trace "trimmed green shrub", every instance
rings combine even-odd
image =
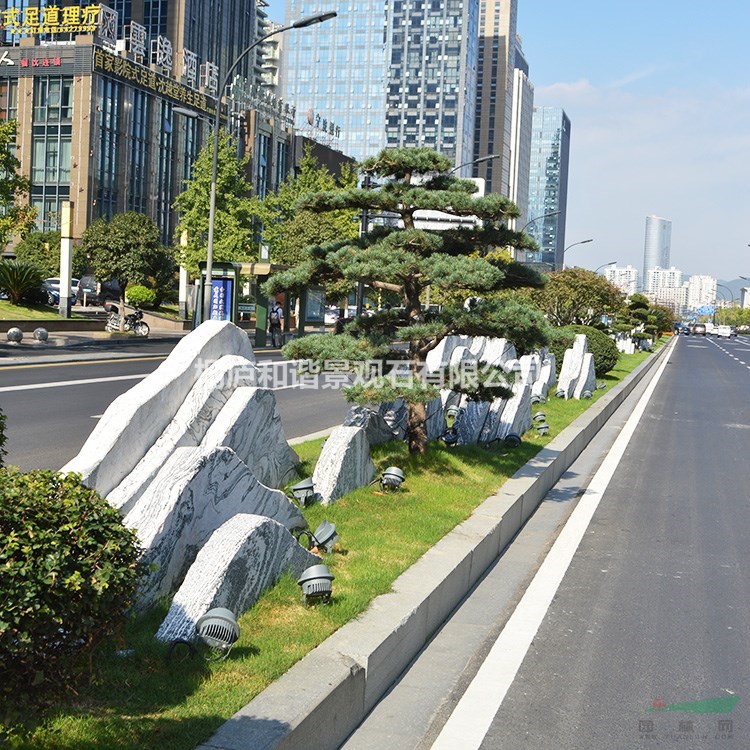
[[[4,466],[3,465],[3,460],[5,455],[7,455],[7,452],[4,447],[6,442],[6,436],[5,432],[6,426],[6,417],[0,409],[0,467]]]
[[[588,351],[594,355],[595,372],[597,377],[601,377],[614,368],[619,358],[619,352],[614,341],[605,333],[593,327],[580,325],[571,325],[553,329],[550,341],[550,351],[555,354],[557,373],[559,375],[565,351],[572,346],[576,334],[586,334],[588,342]]]
[[[94,491],[84,486],[77,475],[43,471],[21,472],[14,468],[1,468],[0,473],[0,675],[0,705],[7,706],[26,702],[41,703],[51,694],[62,692],[86,675],[94,650],[107,638],[118,632],[132,603],[141,571],[138,561],[140,554],[135,533],[124,526],[120,514]]]
[[[128,303],[138,308],[146,307],[150,307],[154,305],[157,296],[155,291],[139,284],[131,287],[129,286],[126,291],[126,299]]]
[[[25,294],[36,287],[40,286],[45,277],[42,269],[32,263],[18,260],[1,260],[0,265],[0,290],[7,291],[11,305],[18,305]]]

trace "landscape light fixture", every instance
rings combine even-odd
[[[535,413],[533,417],[533,421],[538,422],[542,422],[546,421],[546,415],[543,411],[539,411]]]
[[[566,394],[565,390],[563,389],[558,389],[556,392],[556,397],[561,398],[565,398]]]
[[[506,446],[512,448],[516,448],[520,446],[522,441],[520,436],[515,433],[510,433],[504,438],[503,442]]]
[[[608,384],[604,381],[598,381],[596,386],[598,390],[601,390],[606,389],[607,385]]]
[[[451,419],[455,422],[458,416],[460,410],[459,406],[454,404],[447,407],[445,411],[446,420]]]
[[[329,603],[332,592],[332,581],[335,577],[330,572],[327,566],[323,564],[319,564],[306,568],[297,581],[302,590],[303,602],[308,605],[320,603]]]
[[[449,447],[453,447],[457,444],[459,439],[459,435],[457,429],[452,426],[447,429],[439,438]]]
[[[380,485],[382,490],[392,489],[397,490],[399,489],[406,478],[404,473],[399,467],[391,466],[384,470],[380,478]]]
[[[592,397],[592,392],[589,390],[584,390],[580,396],[584,399],[591,399]]]
[[[214,651],[218,651],[221,659],[226,658],[234,643],[239,639],[240,629],[233,612],[225,608],[214,608],[205,613],[196,623],[196,633],[201,641]]]
[[[311,503],[316,499],[317,495],[316,495],[312,478],[306,478],[297,483],[290,488],[293,498],[301,507],[305,507],[306,505]]]
[[[541,435],[545,435],[549,433],[550,427],[548,423],[545,421],[537,424],[536,427],[537,433]]]
[[[302,530],[295,534],[298,541],[304,536],[308,538],[308,549],[318,548],[319,549],[324,549],[326,553],[330,554],[339,537],[336,531],[336,526],[331,522],[324,520],[317,528],[314,533],[307,530]]]

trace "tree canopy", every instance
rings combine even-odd
[[[34,227],[36,219],[36,209],[29,205],[22,205],[18,202],[29,192],[29,181],[19,173],[20,161],[16,158],[12,148],[15,144],[16,129],[17,125],[15,121],[0,122],[0,239],[4,246],[14,234],[24,235]]]
[[[580,268],[568,268],[549,274],[545,287],[533,292],[530,297],[544,312],[553,325],[560,326],[576,324],[583,325],[592,325],[599,322],[603,315],[615,316],[624,305],[624,295],[619,289],[594,271]]]
[[[299,173],[288,177],[275,193],[271,193],[262,199],[253,198],[251,210],[262,225],[263,242],[268,244],[272,261],[279,264],[293,266],[304,260],[306,248],[312,245],[319,245],[338,240],[348,240],[357,237],[359,229],[359,217],[356,211],[343,209],[322,214],[299,207],[300,200],[317,192],[334,190],[338,188],[353,188],[356,184],[356,171],[345,164],[338,182],[326,167],[318,165],[311,148],[307,148],[301,161]]]
[[[476,183],[450,175],[452,161],[427,148],[386,150],[361,164],[361,170],[375,179],[374,189],[348,188],[318,192],[300,201],[301,208],[318,213],[355,209],[396,215],[402,226],[377,227],[363,237],[308,246],[300,264],[270,278],[264,292],[299,291],[310,285],[323,285],[330,296],[347,294],[359,281],[397,294],[401,304],[398,309],[382,310],[371,317],[357,319],[340,335],[327,334],[299,339],[286,346],[285,353],[290,357],[320,361],[328,359],[347,360],[353,368],[364,360],[380,360],[388,372],[348,389],[347,396],[352,402],[373,404],[403,397],[408,406],[408,439],[411,452],[422,453],[426,444],[425,403],[439,392],[423,378],[426,355],[450,334],[495,336],[509,338],[521,352],[547,342],[547,324],[540,311],[517,300],[501,298],[482,299],[483,295],[524,283],[531,278],[513,262],[482,257],[487,248],[509,245],[534,247],[532,238],[507,228],[506,220],[519,214],[516,205],[500,195],[475,196]],[[423,310],[420,298],[427,287],[448,290],[460,287],[477,300],[472,304],[449,304],[436,314]],[[478,219],[474,226],[438,231],[419,228],[417,212],[428,209]],[[481,399],[510,394],[507,383],[495,373],[487,373],[487,381],[460,389]]]
[[[250,157],[238,158],[235,145],[228,133],[221,131],[219,135],[219,156],[218,160],[213,259],[217,262],[229,262],[248,261],[254,259],[254,234],[252,208],[250,199],[251,185],[245,176]],[[174,205],[180,216],[175,238],[177,243],[185,232],[188,245],[175,248],[175,261],[187,268],[192,277],[198,277],[200,261],[205,260],[208,234],[213,150],[213,139],[209,139],[194,164],[191,179],[187,180],[185,189],[177,198]]]

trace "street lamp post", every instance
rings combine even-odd
[[[588,239],[573,243],[564,248],[563,253],[563,271],[565,268],[565,253],[571,248],[578,245],[593,242],[593,237]]]
[[[596,268],[594,272],[597,273],[603,268],[609,266],[616,264],[619,261],[612,261],[607,263],[603,264]]]
[[[292,29],[305,28],[331,19],[337,16],[336,11],[331,11],[304,18],[290,25],[276,29],[262,36],[241,52],[226,72],[218,90],[217,103],[213,126],[213,151],[212,166],[206,263],[206,276],[203,288],[203,320],[210,320],[214,234],[218,164],[220,113],[222,97],[233,73],[238,65],[247,54],[270,37]]]
[[[469,162],[464,163],[457,166],[450,170],[447,174],[452,174],[462,168],[468,166],[481,163],[495,159],[500,158],[501,154],[494,154],[481,157]]]

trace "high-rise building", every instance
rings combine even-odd
[[[511,228],[523,228],[528,220],[529,176],[532,133],[534,88],[528,77],[528,66],[521,50],[520,36],[517,40],[515,65],[513,73],[513,86],[511,120],[511,134],[509,146],[510,166],[508,197],[516,204],[520,211],[520,217],[509,222]]]
[[[480,0],[479,42],[478,47],[477,76],[476,117],[474,129],[474,158],[497,154],[498,158],[474,165],[474,176],[484,178],[487,191],[508,196],[511,176],[511,140],[514,72],[516,63],[516,48],[517,0]]]
[[[717,285],[717,280],[711,276],[703,275],[691,275],[688,280],[688,293],[687,304],[688,308],[695,310],[701,307],[714,304],[716,299]]]
[[[335,20],[313,27],[292,44],[285,45],[282,67],[282,96],[297,106],[297,126],[301,131],[314,130],[319,120],[340,128],[339,147],[360,161],[385,147],[428,146],[452,158],[457,165],[472,162],[477,73],[479,0],[442,0],[438,3],[421,0],[362,0],[348,4],[310,0],[287,0],[286,22],[327,9],[340,9],[340,14]],[[466,167],[461,173],[467,177],[472,171]]]
[[[637,292],[638,288],[638,270],[630,265],[622,267],[616,266],[609,266],[604,269],[604,278],[617,287],[629,297]]]
[[[649,292],[649,271],[655,268],[667,269],[670,264],[671,236],[672,221],[650,214],[646,219],[643,271],[643,280],[646,285],[645,290]]]
[[[565,245],[565,238],[571,123],[563,109],[551,107],[534,107],[529,178],[528,214],[532,222],[526,231],[538,241],[541,250],[537,253],[527,253],[527,260],[543,263],[554,268],[562,268]]]
[[[645,282],[646,294],[656,294],[665,289],[669,289],[681,287],[683,283],[683,272],[675,267],[664,268],[658,267],[649,269]]]

